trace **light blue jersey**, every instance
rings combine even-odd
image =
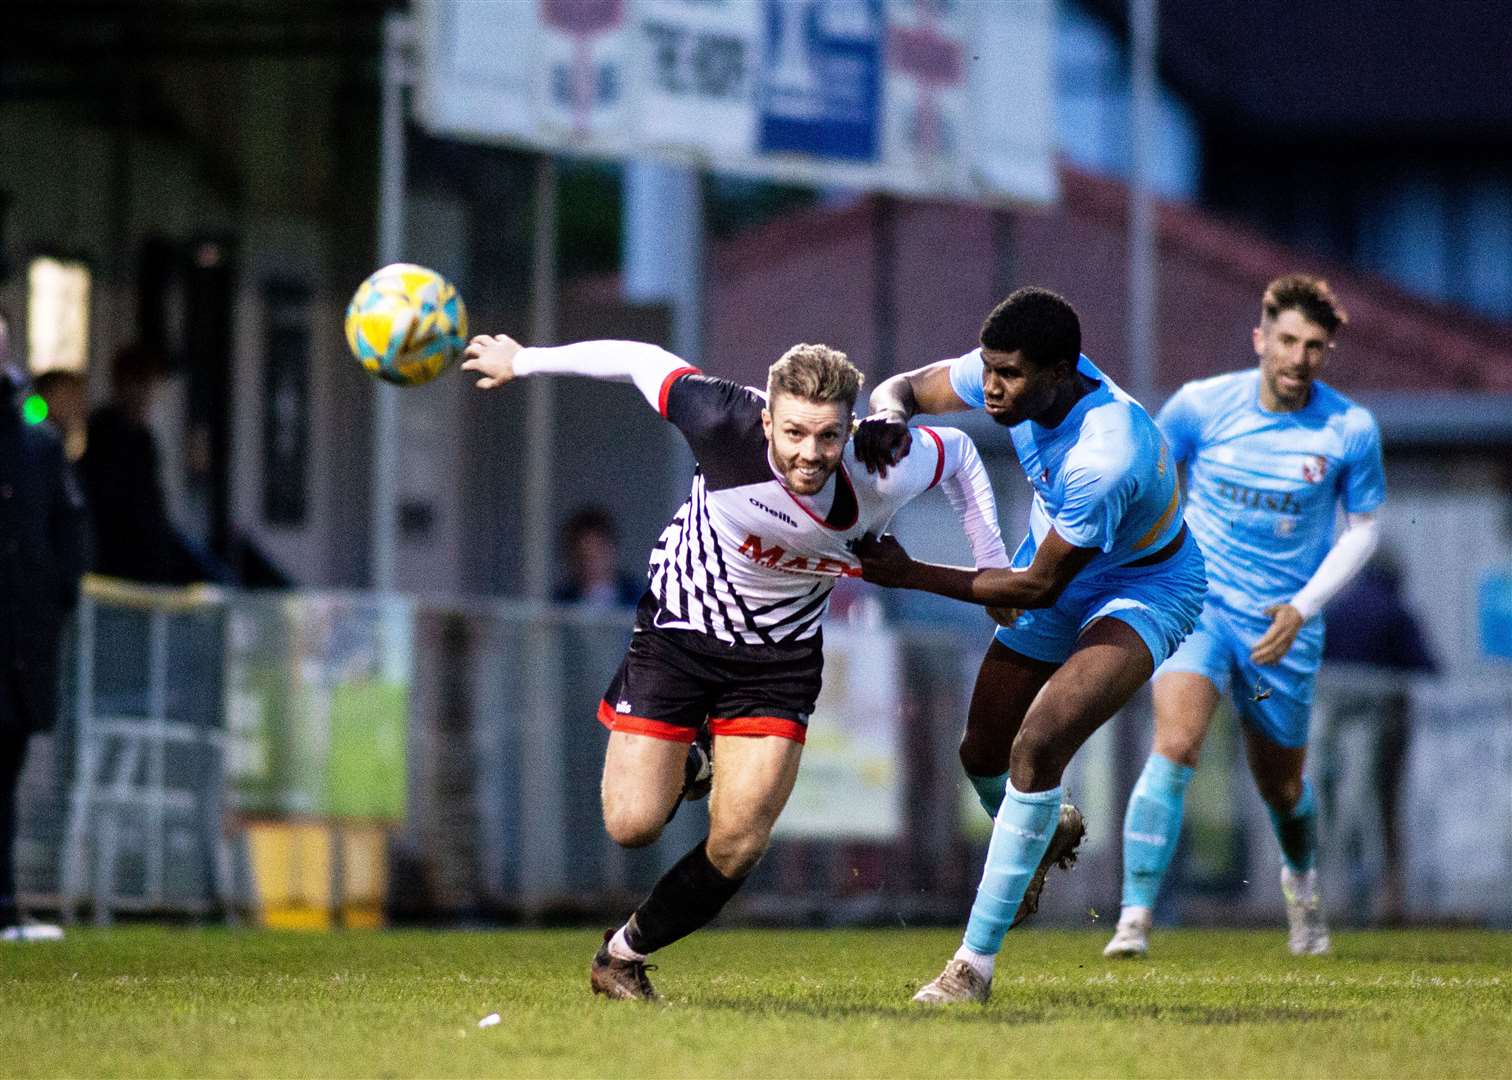
[[[1031,419],[1009,428],[1019,460],[1034,490],[1029,534],[1015,556],[1013,567],[1026,568],[1051,527],[1073,546],[1101,549],[1080,575],[1089,579],[1159,551],[1177,537],[1182,527],[1181,501],[1174,464],[1160,432],[1143,408],[1084,356],[1079,357],[1078,372],[1102,384],[1081,398],[1057,427],[1047,429]],[[951,385],[962,401],[977,407],[984,406],[983,367],[980,348],[955,359],[950,370]]]
[[[999,641],[1025,655],[1054,662],[1065,660],[1082,628],[1099,617],[1114,616],[1128,622],[1141,634],[1158,665],[1189,632],[1201,608],[1204,586],[1202,553],[1191,539],[1164,559],[1144,566],[1179,538],[1183,526],[1181,498],[1174,461],[1158,428],[1143,408],[1083,355],[1077,370],[1100,385],[1081,398],[1054,429],[1029,420],[1009,428],[1020,461],[1034,491],[1028,534],[1013,557],[1013,568],[1027,568],[1050,529],[1073,546],[1100,550],[1051,608],[1027,612],[1013,627],[998,631]],[[951,387],[963,402],[980,408],[985,402],[980,348],[953,360],[950,370]]]
[[[1187,467],[1187,522],[1207,555],[1211,598],[1238,614],[1260,616],[1267,607],[1290,600],[1314,574],[1333,542],[1337,505],[1354,514],[1376,510],[1385,500],[1385,483],[1380,432],[1370,412],[1322,382],[1314,382],[1308,405],[1294,412],[1269,413],[1259,403],[1259,370],[1253,369],[1187,383],[1161,410],[1157,419],[1177,463]]]
[[[1322,382],[1314,382],[1308,405],[1291,413],[1269,413],[1260,407],[1258,369],[1187,383],[1162,409],[1158,418],[1177,462],[1187,466],[1187,523],[1208,556],[1209,597],[1197,626],[1161,671],[1203,674],[1221,691],[1230,691],[1241,719],[1281,746],[1306,745],[1315,680],[1323,645],[1322,618],[1309,619],[1282,660],[1262,667],[1250,660],[1250,651],[1271,625],[1265,609],[1290,600],[1308,582],[1332,545],[1337,507],[1356,514],[1372,511],[1384,502],[1385,488],[1380,432],[1371,414]]]

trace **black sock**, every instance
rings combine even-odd
[[[706,853],[706,841],[702,841],[661,877],[647,898],[638,908],[627,925],[626,942],[638,953],[649,954],[687,936],[713,920],[728,901],[739,889],[744,880],[727,878],[709,860]]]

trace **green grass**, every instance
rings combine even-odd
[[[586,962],[597,941],[592,931],[405,932],[316,935],[132,928],[73,932],[62,944],[0,947],[0,1075],[9,1076],[853,1076],[998,1077],[1121,1076],[1503,1076],[1512,1055],[1512,935],[1471,931],[1337,934],[1335,956],[1298,962],[1285,953],[1283,932],[1158,931],[1151,961],[1103,961],[1101,932],[1019,931],[1009,936],[990,1005],[928,1012],[907,998],[947,960],[959,937],[950,931],[705,932],[666,950],[654,978],[669,1001],[662,1007],[607,1003],[586,992]],[[477,1020],[495,1011],[503,1022],[481,1030]]]

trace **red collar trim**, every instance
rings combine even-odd
[[[854,509],[853,518],[848,524],[838,526],[832,525],[818,516],[789,489],[779,476],[776,478],[779,486],[798,507],[813,520],[825,528],[838,532],[846,531],[854,527],[859,520],[859,500],[856,496],[854,487],[842,460],[837,469],[836,475],[843,480],[850,494]],[[837,501],[840,496],[837,489],[836,496]]]

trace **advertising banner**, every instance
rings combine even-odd
[[[1494,678],[1472,684],[1427,683],[1414,686],[1409,699],[1413,736],[1409,748],[1405,789],[1401,803],[1407,898],[1410,916],[1483,920],[1512,925],[1512,782],[1512,684]],[[1464,798],[1443,798],[1447,777],[1456,791],[1474,793],[1474,809],[1468,811]]]
[[[764,153],[790,151],[817,157],[869,162],[877,159],[882,47],[885,28],[880,0],[774,0],[765,5],[764,54],[757,106],[760,116],[758,150]]]
[[[405,804],[405,758],[412,647],[412,615],[406,601],[307,595],[271,597],[240,596],[230,609],[227,654],[228,780],[233,808],[243,813],[389,821],[402,820]]]
[[[790,838],[890,840],[901,832],[903,787],[897,645],[893,638],[878,633],[860,634],[837,628],[826,632],[823,688],[810,722],[802,762],[794,791],[774,830],[774,836]]]
[[[604,157],[655,157],[758,178],[929,196],[1047,202],[1056,198],[1052,115],[1053,5],[1049,0],[998,3],[927,0],[417,0],[420,70],[415,110],[418,120],[439,135]]]

